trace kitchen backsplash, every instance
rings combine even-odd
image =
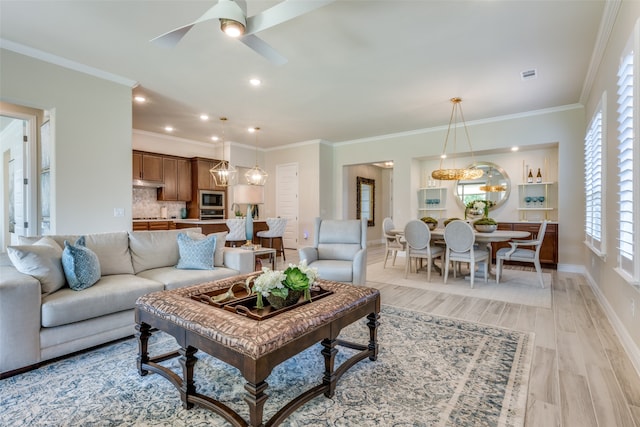
[[[157,188],[149,188],[133,187],[133,195],[132,218],[157,218],[161,217],[161,208],[166,206],[168,218],[180,218],[182,208],[185,208],[186,202],[157,201]]]

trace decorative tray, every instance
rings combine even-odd
[[[264,308],[258,310],[256,307],[257,296],[248,294],[243,283],[238,282],[230,288],[225,288],[191,296],[191,299],[250,318],[254,320],[264,320],[295,308],[325,297],[334,293],[320,287],[310,289],[311,301],[306,301],[302,296],[295,304],[278,309],[273,309],[265,297],[263,297]],[[232,297],[223,301],[215,301],[220,298],[230,290],[232,290]],[[240,289],[240,284],[242,284],[242,289]]]

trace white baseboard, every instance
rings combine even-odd
[[[604,310],[607,317],[611,323],[615,331],[620,338],[622,345],[630,359],[638,375],[640,375],[640,349],[629,335],[624,326],[598,286],[586,269],[585,268],[583,273],[597,298]]]

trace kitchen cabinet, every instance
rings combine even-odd
[[[176,229],[176,224],[172,221],[152,220],[154,221],[134,221],[132,227],[132,231],[144,231],[151,230],[149,231],[162,230],[169,230]]]
[[[157,199],[163,201],[191,201],[191,164],[189,160],[165,156],[163,159],[163,167],[164,187],[159,188]]]
[[[548,223],[543,242],[540,251],[540,261],[543,266],[553,268],[557,268],[558,260],[558,223]],[[515,223],[500,222],[498,225],[498,230],[528,231],[531,235],[523,240],[535,239],[540,226],[540,222],[513,222]],[[495,263],[495,255],[497,250],[503,247],[511,247],[507,242],[492,243],[492,255]],[[508,263],[518,264],[518,262],[513,262],[509,261]],[[531,264],[522,264],[526,266]]]
[[[163,182],[163,157],[160,155],[150,153],[138,152],[133,152],[133,173],[132,175],[133,179],[139,179],[147,181]]]

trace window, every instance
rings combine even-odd
[[[638,153],[634,153],[634,142],[637,138],[634,134],[635,123],[634,110],[634,51],[630,48],[622,58],[618,73],[618,158],[617,162],[618,168],[618,222],[619,226],[618,235],[618,271],[629,281],[637,284],[640,274],[640,257],[634,256],[638,246],[638,234],[635,230],[634,217],[637,201],[637,184],[634,177],[635,157]]]
[[[604,184],[604,175],[603,166],[605,162],[603,155],[602,139],[604,134],[603,111],[602,106],[606,104],[606,95],[605,93],[589,125],[585,138],[585,235],[585,243],[595,252],[600,256],[605,256],[605,248],[603,206],[605,206],[603,190]]]

